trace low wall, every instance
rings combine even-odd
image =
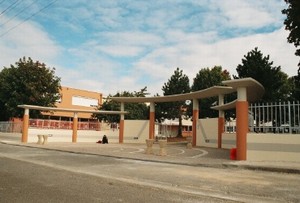
[[[124,143],[145,143],[145,139],[147,139],[149,135],[149,120],[125,120],[124,136]],[[37,134],[52,134],[53,136],[48,139],[48,142],[72,142],[72,129],[45,129],[29,128],[28,137],[28,142],[30,143],[37,142]],[[77,130],[77,142],[97,142],[98,140],[102,140],[103,135],[107,135],[109,143],[119,143],[119,129],[111,129],[109,130],[103,130],[99,131],[91,130]]]
[[[252,161],[285,161],[300,162],[300,136],[291,134],[264,134],[248,133],[247,138],[247,160]]]
[[[149,121],[147,120],[125,120],[124,123],[124,143],[145,143],[145,141],[149,136]]]
[[[223,133],[222,136],[222,148],[228,149],[235,148],[236,148],[236,133]]]
[[[199,119],[198,122],[197,129],[196,146],[212,147],[216,148],[217,146],[218,128],[218,118],[210,118],[206,119]]]

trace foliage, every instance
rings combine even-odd
[[[149,115],[149,109],[145,103],[125,103],[124,106],[124,110],[129,112],[129,114],[125,114],[125,119],[130,120],[148,119]],[[99,110],[103,110],[120,111],[120,103],[118,102],[113,101],[109,98],[114,97],[145,97],[147,91],[147,87],[146,87],[137,92],[135,91],[132,93],[127,91],[121,92],[123,93],[118,93],[113,96],[109,95],[107,99],[99,108]],[[98,115],[93,115],[95,116],[100,120],[102,120],[111,123],[117,123],[121,120],[119,115],[112,115],[106,114],[108,115],[102,114],[96,114]]]
[[[219,86],[222,85],[222,81],[231,79],[230,76],[229,72],[226,70],[222,70],[222,66],[215,66],[212,68],[204,68],[200,70],[199,71],[193,81],[192,90],[192,91],[196,91],[201,90],[215,86]],[[213,98],[209,98],[201,99],[199,102],[199,108],[200,112],[199,117],[202,118],[208,117],[212,118],[214,117],[218,117],[218,111],[214,110],[211,109],[212,104],[217,101],[218,101],[218,97],[211,97]],[[232,100],[235,98],[228,98],[231,99]]]
[[[300,46],[300,4],[299,0],[285,0],[285,1],[288,5],[287,9],[282,10],[282,13],[286,15],[287,18],[286,18],[284,22],[285,26],[285,29],[290,31],[290,33],[287,39],[289,43],[293,43],[296,48]],[[291,96],[293,100],[299,100],[300,96],[300,61],[298,64],[299,68],[298,69],[298,75],[291,78],[293,86],[293,90]],[[300,49],[298,48],[295,53],[296,56],[300,56]]]
[[[54,107],[56,102],[59,97],[60,83],[60,78],[55,75],[55,68],[47,68],[45,64],[38,61],[34,62],[30,57],[27,59],[24,57],[19,59],[19,61],[9,67],[10,68],[5,67],[0,73],[0,111],[2,116],[1,119],[6,120],[13,117],[23,117],[24,110],[16,106],[22,104],[45,106]],[[36,116],[40,114],[38,111],[30,111],[30,114]]]
[[[164,119],[173,119],[178,118],[179,120],[178,136],[182,136],[182,114],[183,114],[182,109],[181,109],[183,105],[184,107],[185,101],[176,101],[178,102],[174,102],[160,103],[156,104],[156,116],[157,120],[161,121]],[[162,88],[162,89],[164,96],[178,94],[188,93],[190,92],[189,79],[184,73],[183,75],[183,71],[178,68],[174,71],[174,73],[170,78],[166,84],[165,82]]]
[[[242,60],[242,64],[238,64],[237,69],[238,76],[233,76],[236,78],[242,78],[251,77],[259,82],[263,85],[265,89],[265,93],[262,99],[262,102],[284,101],[288,100],[292,88],[290,83],[288,79],[288,75],[281,71],[281,66],[273,66],[273,62],[268,60],[271,58],[269,56],[263,56],[262,52],[256,47],[255,49],[247,53]]]
[[[289,43],[293,43],[295,46],[296,47],[300,46],[300,4],[299,0],[286,0],[284,1],[288,4],[288,8],[283,10],[282,9],[282,13],[286,15],[287,17],[284,22],[285,26],[285,29],[290,31],[290,33],[287,39]],[[300,49],[297,49],[295,55],[300,56]],[[300,67],[300,62],[299,65]]]

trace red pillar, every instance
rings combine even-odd
[[[218,126],[218,148],[222,148],[222,135],[224,132],[224,126],[225,120],[224,111],[220,110],[219,111]],[[224,103],[224,95],[219,95],[219,105],[223,105]]]
[[[121,114],[120,117],[119,132],[119,144],[122,144],[124,139],[124,116],[125,118],[124,114]],[[123,113],[124,109],[124,103],[121,103],[121,110]]]
[[[78,116],[77,112],[74,113],[73,122],[73,127],[72,138],[72,142],[75,143],[77,142],[77,136],[78,122]]]
[[[248,123],[248,104],[246,94],[246,88],[238,88],[238,100],[236,104],[236,144],[237,148],[236,155],[237,160],[246,160],[247,158],[247,143]]]
[[[192,131],[193,129],[192,136],[192,146],[196,146],[197,136],[197,127],[199,116],[199,106],[198,101],[199,100],[195,99],[193,101],[193,122]]]
[[[149,139],[154,139],[155,129],[155,106],[153,102],[150,103],[150,108],[149,123]]]
[[[224,117],[219,117],[218,120],[218,148],[222,148],[222,135],[224,132],[224,125],[225,121]]]
[[[26,143],[28,142],[28,134],[29,118],[29,109],[25,108],[24,112],[23,121],[22,135],[21,142]]]

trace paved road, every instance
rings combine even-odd
[[[188,166],[135,160],[123,158],[116,158],[98,155],[89,155],[11,145],[0,144],[0,194],[2,202],[48,202],[300,202],[300,176],[296,174],[261,172],[238,169],[226,169],[203,167]]]

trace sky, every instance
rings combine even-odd
[[[24,56],[30,57],[35,61],[43,62],[50,68],[55,68],[55,75],[61,78],[61,85],[86,90],[101,92],[104,96],[111,95],[124,91],[137,92],[146,86],[150,96],[157,93],[163,95],[162,88],[178,67],[189,77],[191,85],[199,70],[206,68],[211,68],[217,65],[221,66],[233,75],[237,75],[236,68],[242,61],[245,55],[256,47],[266,56],[269,55],[274,66],[281,66],[282,71],[291,76],[296,75],[299,59],[294,55],[296,48],[287,42],[288,31],[285,31],[283,21],[287,17],[280,12],[288,5],[282,0],[146,0],[53,0],[0,0],[0,71],[5,67],[9,67]]]

